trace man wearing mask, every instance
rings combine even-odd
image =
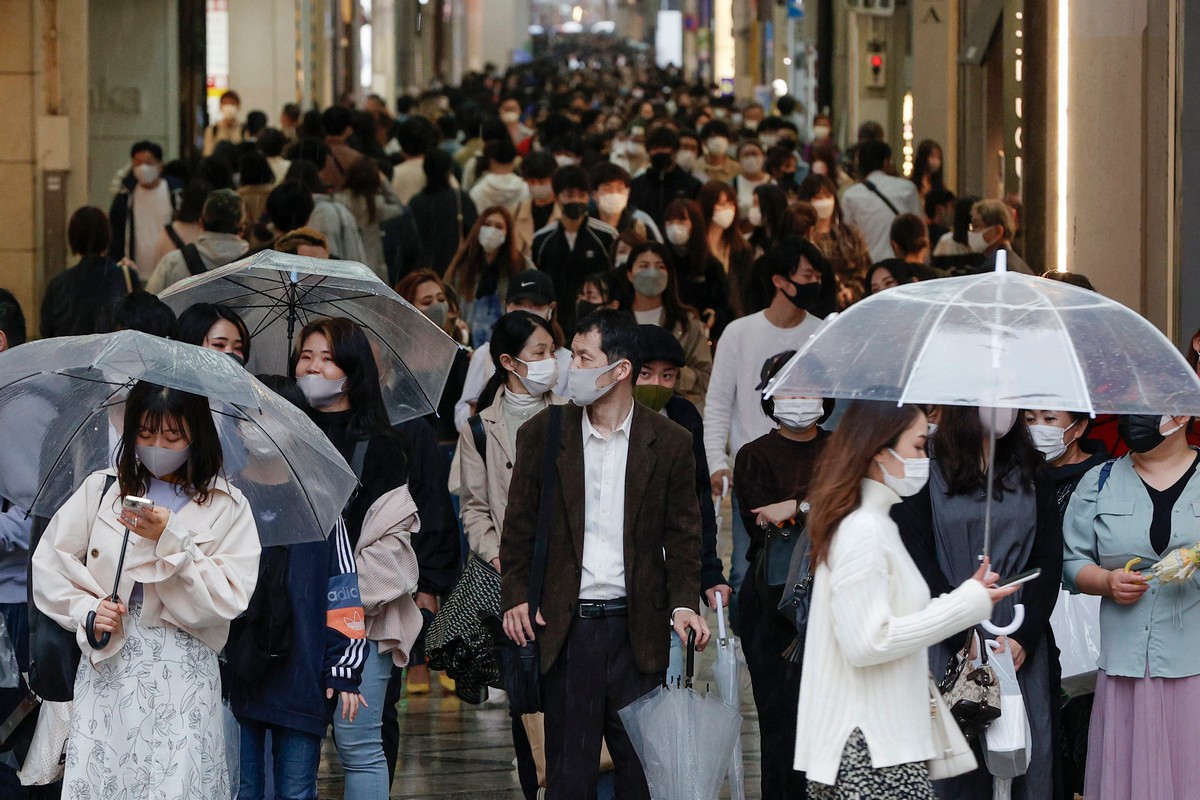
[[[574,401],[561,412],[543,411],[520,428],[500,556],[503,570],[501,603],[506,633],[520,645],[535,639],[540,652],[545,708],[548,797],[583,798],[595,795],[602,737],[606,741],[615,765],[617,795],[625,800],[650,800],[642,765],[616,712],[663,682],[669,660],[669,630],[686,640],[693,631],[698,650],[706,646],[710,632],[698,612],[701,530],[690,437],[687,432],[632,399],[639,358],[638,325],[621,313],[603,309],[584,318],[572,344],[574,355],[568,381]],[[560,489],[550,503],[546,533],[549,551],[541,603],[531,612],[529,601],[544,450],[558,440],[556,466]]]
[[[1032,269],[1012,250],[1011,241],[1015,231],[1012,214],[1007,205],[1001,200],[981,200],[972,207],[970,226],[968,230],[968,245],[973,253],[981,253],[986,257],[979,269],[982,273],[994,271],[997,251],[1004,250],[1007,254],[1007,271],[1032,275]]]
[[[678,157],[680,153],[680,136],[669,126],[657,126],[650,131],[646,139],[650,162],[649,168],[639,176],[633,179],[630,185],[630,202],[652,219],[656,227],[661,230],[664,224],[663,216],[667,206],[677,198],[694,199],[701,188],[701,182],[678,164]]]
[[[641,239],[662,242],[662,236],[658,227],[651,217],[631,202],[631,182],[629,172],[613,162],[601,162],[594,167],[591,174],[591,182],[594,188],[593,198],[597,212],[595,216],[617,230],[619,235],[632,229]]]
[[[693,175],[702,182],[713,180],[730,183],[741,170],[738,160],[729,156],[732,138],[728,125],[722,119],[712,119],[701,128],[700,135],[705,154],[693,171]]]
[[[799,237],[788,237],[760,259],[758,266],[775,291],[768,308],[728,323],[715,356],[706,402],[704,425],[705,446],[711,474],[711,490],[714,496],[731,491],[737,478],[730,468],[742,446],[770,432],[776,424],[763,410],[760,393],[754,388],[759,384],[763,362],[783,349],[799,350],[820,327],[822,317],[835,309],[837,287],[832,267],[814,244]],[[750,510],[740,508],[736,492],[733,497],[732,551],[729,579],[735,593],[730,619],[738,625],[738,591],[749,567],[750,539],[742,517]]]
[[[166,225],[171,222],[183,186],[176,178],[162,176],[162,147],[150,141],[138,141],[130,150],[131,167],[110,207],[109,216],[112,229],[112,244],[109,252],[117,260],[126,259],[136,268],[143,283],[149,278],[156,266],[154,255],[159,238]]]
[[[583,279],[588,275],[608,269],[611,263],[611,253],[618,235],[615,229],[588,214],[591,186],[587,173],[580,167],[572,165],[559,168],[554,174],[551,184],[563,216],[535,234],[532,249],[532,260],[537,267],[548,274],[554,283],[561,324],[565,332],[574,331],[574,303]]]
[[[240,103],[240,96],[235,92],[230,90],[223,93],[219,100],[219,117],[216,123],[205,129],[205,137],[203,151],[204,157],[212,154],[219,143],[227,141],[234,145],[241,144],[247,137],[246,126],[239,121]]]
[[[879,140],[869,139],[860,143],[856,149],[857,172],[862,178],[861,182],[848,187],[842,195],[841,204],[844,223],[858,228],[867,244],[873,263],[893,257],[890,232],[893,219],[902,214],[911,214],[921,217],[923,212],[917,187],[909,180],[890,174],[892,150],[887,143]]]

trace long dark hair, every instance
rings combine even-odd
[[[812,551],[811,559],[814,567],[827,560],[832,540],[841,522],[861,505],[861,481],[869,475],[874,456],[885,448],[894,447],[901,435],[913,424],[921,410],[915,404],[898,405],[889,402],[854,400],[849,405],[837,429],[825,443],[821,458],[809,489],[809,501],[812,509],[807,519]]]
[[[380,434],[390,434],[392,430],[383,399],[378,369],[372,349],[366,336],[356,323],[346,318],[323,318],[305,325],[296,339],[291,362],[291,375],[295,375],[300,353],[307,338],[314,333],[322,334],[328,341],[334,362],[347,376],[347,396],[351,409],[351,420],[348,430],[352,437],[361,440]]]
[[[345,170],[344,187],[351,195],[362,199],[366,207],[368,221],[373,224],[378,218],[377,197],[382,187],[382,180],[377,166],[374,160],[370,158],[361,158]]]
[[[527,311],[519,310],[505,314],[495,323],[489,343],[489,350],[495,371],[481,393],[476,406],[476,413],[480,413],[493,403],[500,387],[506,385],[509,372],[500,362],[500,356],[505,355],[516,358],[535,331],[540,327],[550,335],[556,351],[560,342],[549,322],[537,315]]]
[[[189,344],[202,346],[209,331],[219,320],[228,321],[236,327],[242,338],[245,362],[249,362],[251,351],[251,337],[248,327],[242,318],[232,309],[222,304],[196,303],[183,310],[178,319],[177,340]]]
[[[921,191],[924,177],[928,176],[930,180],[930,190],[945,190],[943,163],[936,172],[930,172],[928,166],[929,159],[935,150],[942,151],[941,147],[935,140],[927,139],[920,142],[915,155],[912,172],[910,178],[920,192]]]
[[[712,219],[715,206],[723,199],[734,204],[735,210],[734,222],[722,233],[722,240],[729,249],[731,258],[735,254],[750,248],[738,230],[739,226],[740,213],[737,209],[737,192],[727,183],[715,180],[711,180],[702,186],[697,197],[705,222],[703,233],[707,242],[708,226]]]
[[[677,198],[669,203],[664,212],[664,236],[665,234],[665,222],[686,219],[691,223],[691,234],[683,254],[677,258],[686,275],[697,278],[705,276],[708,270],[709,260],[712,256],[709,247],[706,233],[707,229],[702,210],[696,201],[683,198]]]
[[[142,427],[157,431],[170,420],[180,427],[180,433],[187,431],[190,449],[189,457],[180,473],[182,491],[202,505],[209,500],[213,481],[223,469],[223,452],[207,399],[202,396],[145,382],[137,382],[130,390],[125,403],[124,428],[116,455],[118,484],[122,496],[145,496],[149,490],[151,475],[136,456],[136,448],[139,432]]]
[[[750,242],[756,246],[761,247],[764,252],[781,238],[781,223],[788,209],[788,199],[786,191],[775,183],[766,183],[755,188],[753,194],[758,198],[762,219],[762,227],[754,232]]]
[[[949,495],[973,493],[984,487],[987,478],[984,442],[987,433],[981,421],[979,409],[975,407],[943,406],[932,442],[931,452],[946,480]],[[1034,444],[1026,426],[1018,418],[1009,432],[996,440],[994,484],[994,499],[1000,500],[1004,492],[1032,488],[1034,477],[1044,460]]]
[[[834,213],[832,219],[833,227],[840,227],[843,222],[841,204],[836,184],[828,176],[810,173],[800,184],[797,190],[798,200],[811,202],[823,189],[831,193],[835,201]]]
[[[632,284],[631,277],[634,263],[640,254],[651,253],[659,256],[663,261],[668,278],[666,288],[661,297],[664,312],[663,327],[671,331],[681,328],[686,332],[691,319],[699,316],[696,310],[682,303],[679,297],[677,271],[672,253],[667,246],[656,241],[648,241],[635,246],[631,251],[626,264],[625,278]]]
[[[473,301],[482,273],[486,269],[494,269],[498,285],[515,276],[526,268],[526,263],[520,251],[513,216],[505,207],[496,205],[489,207],[481,212],[446,271],[444,280],[465,302]],[[479,232],[486,222],[494,214],[500,214],[506,223],[506,241],[497,251],[495,260],[491,266],[487,265],[485,252],[479,242]]]

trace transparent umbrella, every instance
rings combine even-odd
[[[125,396],[135,383],[143,381],[207,397],[223,450],[226,476],[251,501],[263,546],[319,541],[327,535],[356,484],[356,478],[336,449],[304,413],[272,392],[230,358],[218,352],[131,331],[112,334],[57,338],[28,343],[0,354],[0,442],[4,442],[5,466],[0,472],[0,496],[36,515],[50,517],[90,473],[111,467],[123,426]]]
[[[713,671],[718,693],[724,702],[732,708],[741,711],[741,692],[739,668],[736,653],[736,639],[727,633],[723,594],[717,593],[716,597],[718,620],[718,633],[716,659],[713,666]],[[728,767],[728,774],[730,790],[730,800],[745,800],[745,782],[742,743],[739,730],[735,741]]]
[[[196,303],[219,303],[234,309],[247,322],[253,342],[248,369],[255,374],[288,374],[295,338],[307,322],[326,317],[345,317],[357,322],[366,334],[377,359],[385,402],[393,424],[434,412],[458,348],[452,339],[384,283],[368,267],[356,262],[318,259],[267,250],[218,269],[185,279],[164,291],[160,298],[178,313]]]
[[[688,640],[687,679],[683,687],[658,687],[618,712],[641,762],[653,800],[716,800],[740,731],[742,715],[713,693],[700,694],[691,687],[694,670],[694,633]]]

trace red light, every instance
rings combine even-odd
[[[871,67],[877,70],[881,68],[883,59],[881,55],[876,54],[871,56]]]

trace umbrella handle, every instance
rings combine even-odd
[[[1025,617],[1025,609],[1023,604],[1015,604],[1013,607],[1013,619],[1007,626],[1000,626],[996,625],[989,620],[982,622],[980,626],[990,633],[997,636],[1004,635],[1006,636],[1016,632],[1020,628],[1024,621]]]
[[[719,638],[722,642],[727,639],[726,630],[726,623],[723,596],[722,592],[716,592],[716,602],[718,617],[718,622]]]
[[[101,649],[108,645],[111,638],[110,632],[105,632],[98,637],[96,636],[94,626],[96,618],[96,611],[90,611],[87,616],[85,627],[85,635],[90,646],[94,649]]]
[[[689,628],[687,642],[686,671],[686,686],[690,689],[694,677],[695,665],[695,639],[696,635],[694,629]]]

